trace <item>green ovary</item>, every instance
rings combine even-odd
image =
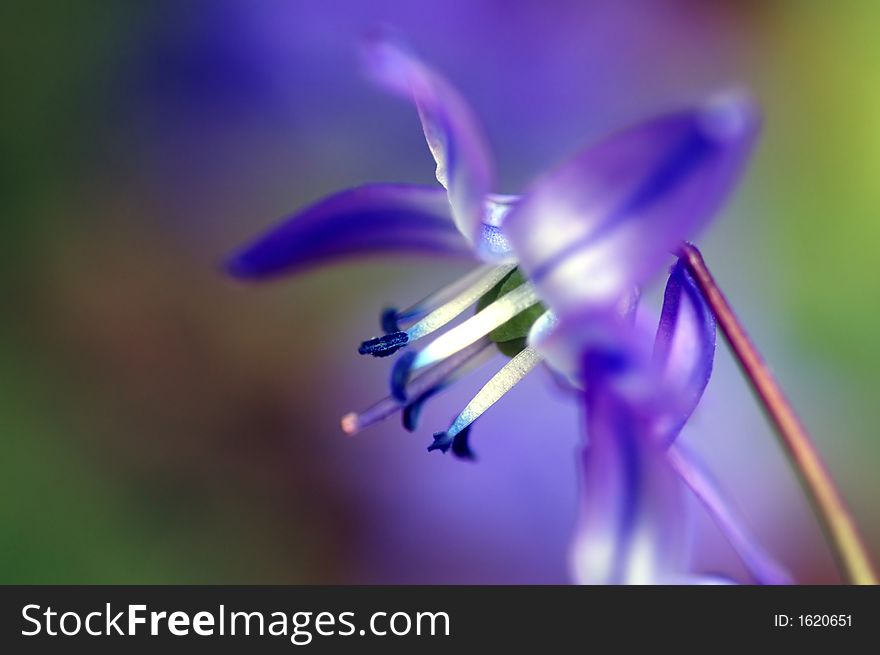
[[[494,342],[501,353],[511,358],[526,348],[526,338],[532,325],[546,310],[540,302],[518,314],[491,332],[488,336]],[[477,304],[477,311],[480,311],[496,300],[520,286],[527,281],[517,267],[481,298]]]

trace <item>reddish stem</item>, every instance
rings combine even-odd
[[[781,442],[797,473],[848,581],[852,584],[877,584],[878,580],[866,548],[845,502],[804,427],[709,271],[699,250],[691,244],[684,244],[680,253],[707,303],[712,310],[720,328],[770,420],[774,424]]]

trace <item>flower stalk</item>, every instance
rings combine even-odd
[[[801,422],[714,279],[698,249],[690,244],[683,244],[681,253],[705,300],[715,315],[717,323],[776,430],[783,446],[806,492],[812,506],[830,542],[832,549],[850,584],[878,584],[878,577],[873,567],[870,557],[846,503]]]

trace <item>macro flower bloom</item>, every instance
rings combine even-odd
[[[583,399],[587,411],[588,439],[583,455],[584,505],[572,559],[577,579],[587,582],[667,582],[684,580],[687,540],[680,500],[683,484],[693,490],[730,540],[757,581],[779,582],[785,577],[747,536],[712,481],[688,452],[673,443],[709,381],[715,344],[715,325],[680,263],[672,270],[652,355],[645,354],[643,329],[633,323],[640,287],[661,273],[683,241],[694,237],[728,195],[748,158],[759,123],[753,103],[743,94],[727,94],[687,109],[654,118],[607,137],[535,181],[520,197],[495,193],[492,161],[481,130],[469,106],[447,81],[402,47],[381,34],[370,37],[365,49],[366,69],[380,85],[415,102],[441,188],[396,184],[373,184],[342,191],[299,212],[239,251],[228,261],[227,270],[240,279],[258,279],[305,270],[343,257],[400,252],[467,258],[478,264],[471,273],[404,309],[390,308],[381,313],[382,335],[362,342],[359,353],[383,358],[400,352],[392,368],[389,395],[364,411],[344,416],[342,429],[350,435],[399,412],[406,429],[415,430],[423,403],[483,363],[497,349],[510,358],[445,429],[436,433],[429,448],[472,458],[468,437],[472,423],[543,360]],[[477,311],[449,328],[474,306]]]
[[[405,424],[412,426],[420,404],[480,361],[494,342],[513,358],[475,397],[434,445],[466,455],[466,428],[542,360],[538,350],[527,343],[527,335],[548,306],[553,311],[537,323],[541,327],[582,308],[612,305],[658,273],[679,242],[694,235],[731,188],[750,149],[757,123],[752,102],[740,95],[729,95],[695,108],[659,117],[624,131],[586,149],[559,168],[540,179],[521,197],[492,193],[492,164],[482,133],[469,107],[449,83],[394,42],[377,35],[367,43],[365,58],[369,72],[383,86],[414,101],[437,168],[436,177],[445,189],[382,183],[339,192],[287,220],[236,254],[227,265],[235,277],[251,279],[298,271],[341,257],[400,251],[471,258],[483,264],[472,273],[403,310],[389,309],[382,314],[383,335],[363,342],[359,352],[384,358],[406,347],[391,375],[391,396],[366,411],[343,419],[344,430],[350,434],[405,408]],[[481,310],[416,352],[411,347],[445,327],[475,305]]]

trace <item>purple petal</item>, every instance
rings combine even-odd
[[[454,87],[411,53],[381,33],[368,36],[365,49],[365,58],[368,71],[378,82],[396,94],[412,99],[417,107],[427,142],[437,164],[436,173],[438,181],[446,187],[456,224],[464,235],[477,246],[483,256],[488,259],[497,258],[499,246],[505,256],[506,243],[499,244],[497,230],[488,230],[493,224],[488,220],[486,198],[493,182],[492,164],[484,136],[470,108]]]
[[[693,453],[684,448],[679,443],[668,450],[668,457],[671,465],[703,505],[736,552],[754,579],[759,584],[781,585],[793,583],[792,578],[752,537],[745,528],[741,519],[712,476]]]
[[[640,295],[639,288],[632,287],[613,307],[585,307],[581,312],[560,318],[550,311],[540,317],[532,327],[528,336],[528,344],[536,349],[554,372],[561,374],[570,384],[583,389],[586,385],[581,359],[584,352],[601,349],[610,352],[619,352],[630,360],[644,362],[648,360],[650,354],[646,348],[650,335],[644,333],[634,321],[634,315]]]
[[[449,215],[449,205],[442,190],[418,186],[375,184],[346,190],[326,198],[288,218],[233,255],[226,263],[226,270],[235,277],[245,279],[262,279],[285,273],[299,272],[343,258],[388,253],[417,253],[425,255],[462,257],[473,259],[473,253],[468,243],[461,237]]]
[[[721,98],[692,110],[666,115],[621,132],[588,149],[537,182],[505,219],[504,232],[528,278],[538,286],[546,303],[562,317],[590,305],[613,302],[631,286],[640,285],[658,272],[681,241],[692,238],[732,190],[751,150],[759,123],[756,109],[750,99],[738,95]]]
[[[582,457],[582,503],[578,529],[571,553],[573,568],[577,582],[592,584],[647,584],[671,582],[684,571],[688,548],[688,537],[680,482],[668,464],[662,446],[653,436],[652,420],[641,415],[639,408],[617,392],[607,377],[617,375],[618,362],[601,357],[589,357],[588,387],[585,393],[589,440]]]
[[[670,424],[667,430],[667,444],[674,440],[698,404],[711,376],[716,345],[716,326],[714,317],[681,258],[673,267],[665,290],[663,306],[654,345],[654,363],[658,370],[659,382],[670,397],[670,406],[668,412]]]

